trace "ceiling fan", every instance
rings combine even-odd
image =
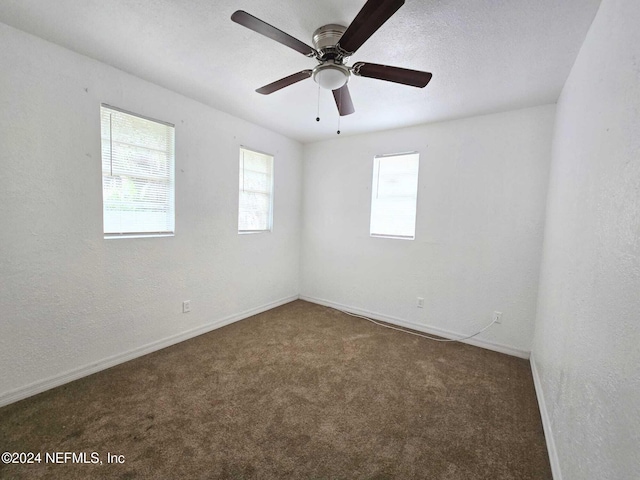
[[[404,0],[368,0],[352,22],[348,27],[336,24],[323,25],[313,33],[312,40],[314,48],[267,23],[241,10],[234,12],[231,19],[235,22],[297,51],[308,57],[313,57],[320,63],[313,68],[300,71],[257,89],[256,92],[267,95],[310,77],[321,87],[332,91],[340,116],[348,115],[355,112],[347,84],[351,75],[378,79],[422,88],[426,86],[432,77],[432,73],[366,62],[358,62],[350,67],[345,65],[349,58],[404,4]]]

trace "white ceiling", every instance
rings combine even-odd
[[[265,97],[253,90],[292,73],[313,67],[317,62],[229,20],[235,10],[242,9],[312,46],[311,33],[319,26],[329,23],[349,24],[366,0],[282,0],[278,2],[251,0],[0,0],[0,21],[33,34],[240,117],[306,143],[335,136],[339,117],[330,91],[323,91],[320,97],[320,124],[315,121],[318,99],[318,88],[311,78]],[[433,72],[431,84],[422,89],[361,77],[352,77],[349,86],[356,112],[341,119],[342,135],[360,133],[556,102],[601,0],[407,0],[404,6],[368,40],[348,62],[365,61]]]

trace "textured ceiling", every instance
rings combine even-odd
[[[267,96],[256,94],[254,89],[293,73],[314,67],[316,61],[230,21],[230,15],[240,8],[311,45],[311,32],[328,22],[348,25],[362,7],[365,0],[284,0],[277,2],[249,0],[0,0],[0,21],[63,46],[210,105],[303,142],[335,137],[339,117],[330,91],[320,92],[320,123],[315,121],[318,104],[318,88],[311,78]],[[365,61],[433,72],[434,78],[424,90],[368,78],[352,77],[349,85],[356,113],[341,118],[342,135],[399,127],[555,102],[556,101],[601,0],[410,0],[351,57],[349,64]]]

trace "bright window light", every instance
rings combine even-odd
[[[273,179],[273,156],[241,147],[239,165],[239,200],[238,233],[258,233],[272,231]]]
[[[373,167],[371,212],[370,225],[370,235],[376,237],[382,237],[404,239],[415,239],[415,231],[419,160],[419,154],[415,152],[402,154],[375,156]]]
[[[141,236],[172,235],[174,231],[175,215],[174,169],[175,165],[174,144],[174,126],[166,123],[148,119],[102,104],[101,112],[102,170],[103,196],[103,222],[105,238]]]

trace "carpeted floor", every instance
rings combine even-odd
[[[528,361],[458,343],[440,343],[393,331],[318,305],[297,301],[0,409],[0,452],[41,452],[41,464],[0,465],[0,478],[17,479],[55,478],[174,479],[408,479],[463,480],[483,479],[546,480],[552,478]],[[95,451],[103,464],[46,463],[45,452],[85,452],[89,463]],[[107,463],[107,454],[123,455],[124,463]]]

